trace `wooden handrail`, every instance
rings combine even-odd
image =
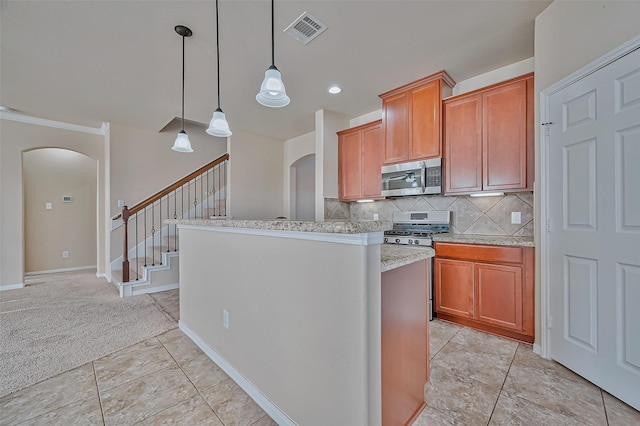
[[[229,159],[229,154],[227,153],[200,168],[153,195],[128,209],[129,214],[133,215],[168,194],[184,185],[204,172]],[[116,220],[122,218],[122,213],[121,213],[111,219]]]

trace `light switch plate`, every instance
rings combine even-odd
[[[119,208],[120,208],[124,207],[125,203],[125,200],[118,200],[118,204],[117,202]]]
[[[511,223],[514,224],[521,224],[521,212],[511,212]]]
[[[48,202],[46,202],[45,205],[45,209],[47,210],[51,210],[52,208],[52,203]]]

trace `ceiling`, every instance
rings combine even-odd
[[[266,70],[271,63],[270,1],[224,0],[219,1],[221,104],[233,132],[242,130],[284,140],[313,131],[315,111],[326,108],[353,118],[380,108],[379,94],[443,69],[458,81],[534,56],[534,19],[551,1],[454,1],[365,1],[331,1],[277,0],[275,6],[275,59],[292,102],[285,108],[265,108],[254,100]],[[11,1],[1,0],[0,103],[26,115],[96,127],[104,121],[158,132],[181,112],[182,38],[173,31],[176,24],[187,25],[194,33],[186,42],[185,119],[206,124],[216,106],[215,1]],[[305,46],[282,31],[305,10],[329,27],[325,32]],[[330,95],[326,89],[335,82],[344,89],[340,95]]]

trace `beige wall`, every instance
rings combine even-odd
[[[555,1],[536,18],[535,29],[535,98],[536,106],[535,111],[536,123],[539,123],[539,93],[551,85],[595,60],[614,48],[640,34],[640,1]],[[536,172],[535,177],[536,185],[534,189],[536,210],[535,215],[535,222],[539,225],[540,211],[540,143],[539,126],[536,124]],[[536,306],[540,307],[540,237],[541,227],[537,225],[535,233],[536,239]],[[538,307],[536,314],[536,343],[540,344],[540,312]]]
[[[34,150],[23,153],[23,164],[25,259],[25,272],[31,272],[95,266],[97,257],[97,221],[97,161],[85,155],[67,150],[46,148]],[[72,201],[68,203],[63,201],[63,196],[70,196]],[[68,259],[62,256],[63,251],[69,251]],[[51,203],[52,209],[45,209],[45,203]]]
[[[226,138],[213,137],[205,133],[204,128],[185,124],[185,130],[188,134],[194,153],[179,153],[171,150],[176,137],[176,132],[154,132],[111,124],[111,201],[110,206],[111,216],[118,214],[121,209],[117,207],[117,201],[122,198],[129,207],[145,199],[193,171],[226,153],[227,143]]]
[[[105,136],[92,134],[13,121],[3,119],[0,123],[0,203],[0,286],[9,286],[23,283],[24,265],[24,225],[22,171],[22,153],[33,149],[54,147],[67,149],[81,153],[98,161],[99,184],[98,195],[99,212],[104,209],[104,185],[101,185],[100,176],[105,176]],[[98,241],[104,240],[104,217],[98,220]],[[101,256],[101,247],[98,247],[98,270],[105,269],[104,256]]]
[[[284,215],[283,206],[284,184],[283,168],[284,156],[284,142],[245,132],[237,131],[229,138],[228,151],[230,156],[229,173],[229,195],[230,201],[229,214],[238,219],[271,219]]]
[[[247,235],[183,228],[180,230],[181,246],[180,266],[181,274],[180,321],[218,353],[298,424],[307,426],[322,425],[380,425],[380,245],[365,246],[301,240],[263,235]],[[222,327],[223,309],[229,312],[229,330]]]

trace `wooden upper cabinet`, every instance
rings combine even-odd
[[[361,154],[361,140],[359,131],[340,136],[339,141],[339,198],[342,200],[356,200],[360,198],[361,194],[361,175],[362,171]]]
[[[466,94],[444,100],[444,143],[445,193],[459,194],[486,191],[513,191],[532,190],[533,184],[534,139],[533,118],[533,73]]]
[[[438,79],[410,91],[410,99],[411,105],[409,109],[411,114],[410,118],[411,130],[409,137],[409,153],[411,158],[415,159],[439,157],[442,155],[441,142],[441,106],[442,102],[441,84],[441,80]]]
[[[408,101],[409,97],[408,92],[403,92],[383,100],[384,143],[384,164],[396,163],[409,160],[408,143],[409,115]]]
[[[483,94],[483,107],[484,111],[483,126],[483,189],[488,190],[519,189],[527,187],[527,102],[527,88],[526,81],[520,81],[505,86],[496,88]]]
[[[338,175],[339,197],[340,201],[353,201],[361,199],[381,199],[381,182],[382,150],[383,138],[381,120],[375,122],[338,132]]]
[[[377,122],[378,124],[362,129],[362,138],[361,143],[362,157],[362,198],[381,198],[381,174],[383,146],[383,135],[381,122]]]
[[[442,96],[449,96],[455,83],[446,72],[442,71],[380,95],[382,99],[384,144],[384,164],[391,164],[437,157],[442,155],[441,123],[442,119]]]
[[[482,95],[478,94],[460,99],[452,102],[445,103],[445,133],[445,156],[445,193],[468,193],[482,190],[482,163],[483,159],[482,128]]]

